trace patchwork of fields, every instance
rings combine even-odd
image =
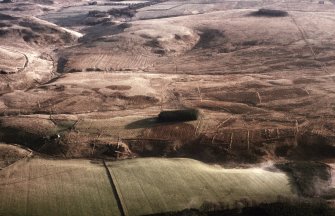
[[[77,160],[59,160],[33,158],[22,160],[5,169],[0,172],[0,215],[118,215],[122,212],[126,215],[143,215],[181,210],[189,208],[204,208],[206,203],[219,204],[226,208],[233,208],[237,205],[245,205],[249,206],[264,203],[270,203],[284,197],[291,198],[295,196],[293,189],[286,174],[278,172],[271,172],[260,168],[246,169],[224,169],[220,166],[208,165],[195,160],[178,158],[177,159],[147,158],[111,162],[107,162],[108,173],[101,161]],[[110,174],[112,182],[108,180]],[[119,208],[117,199],[121,204]],[[115,184],[116,190],[112,189]]]

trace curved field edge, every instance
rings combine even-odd
[[[200,208],[207,203],[224,203],[225,209],[235,208],[237,203],[243,200],[251,205],[276,202],[281,198],[292,198],[296,196],[293,191],[288,176],[280,172],[271,172],[260,168],[246,169],[224,169],[218,166],[205,164],[195,160],[187,159],[142,158],[112,162],[105,162],[117,188],[118,197],[122,197],[122,207],[126,215],[142,215],[178,211],[187,208]],[[122,215],[117,202],[117,196],[114,192],[102,161],[93,161],[81,159],[73,160],[65,160],[34,158],[26,158],[14,164],[7,169],[0,171],[0,215],[102,215]]]
[[[0,170],[5,169],[17,162],[26,158],[32,155],[32,150],[28,149],[30,148],[25,148],[21,146],[12,144],[8,144],[0,143]]]

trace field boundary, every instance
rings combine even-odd
[[[34,154],[34,152],[30,149],[27,147],[15,144],[6,144],[9,145],[21,148],[28,151],[30,153],[28,154],[22,158],[7,166],[1,169],[0,170],[1,171],[8,169],[21,161],[25,160],[26,159],[31,158]]]
[[[121,192],[119,190],[117,186],[116,178],[114,182],[113,177],[113,175],[111,171],[109,170],[107,165],[104,159],[103,161],[103,165],[106,171],[106,173],[110,182],[110,184],[111,186],[116,199],[119,210],[120,210],[121,216],[127,216],[129,215],[126,207],[122,198]]]

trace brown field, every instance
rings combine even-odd
[[[184,157],[227,166],[250,166],[255,163],[297,161],[316,161],[333,164],[335,156],[335,2],[312,0],[275,1],[219,0],[214,1],[198,0],[187,1],[161,0],[137,1],[119,1],[98,0],[95,6],[84,0],[69,1],[59,0],[17,0],[13,3],[0,3],[0,144],[0,169],[28,156],[28,152],[62,158],[80,158],[131,159],[135,157]],[[198,120],[181,122],[159,122],[157,117],[161,111],[195,108],[200,112]],[[30,149],[19,150],[19,145]]]

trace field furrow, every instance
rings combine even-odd
[[[0,171],[1,180],[0,181],[0,215],[34,215],[38,216],[49,215],[88,215],[120,215],[120,214],[114,194],[110,186],[104,167],[101,163],[93,163],[87,160],[72,160],[68,161],[35,159],[28,159],[15,164],[9,169]]]
[[[206,203],[224,203],[225,208],[234,208],[237,202],[245,200],[250,204],[270,203],[277,201],[278,197],[287,197],[291,198],[295,196],[290,185],[288,177],[284,173],[266,171],[262,169],[225,169],[211,165],[207,165],[197,161],[188,159],[178,159],[147,158],[107,163],[110,170],[113,172],[116,179],[123,182],[119,186],[119,190],[123,197],[130,215],[142,215],[159,213],[164,212],[167,208],[171,211],[177,211],[189,208],[203,208]]]

